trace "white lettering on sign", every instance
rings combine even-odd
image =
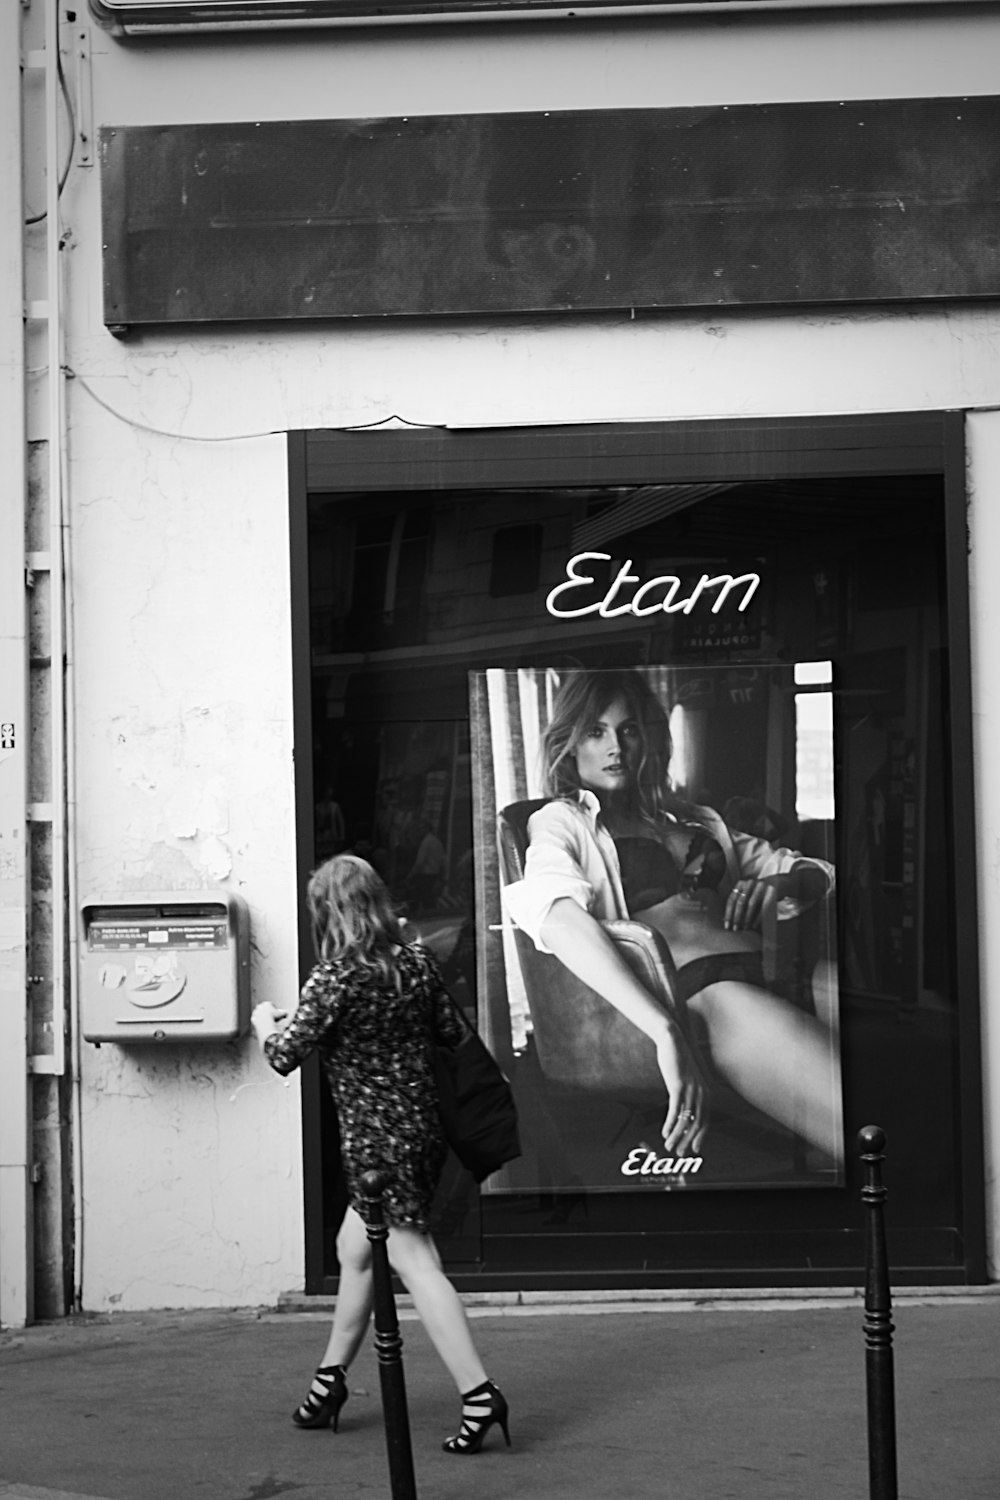
[[[713,577],[703,573],[688,597],[677,599],[683,581],[676,575],[661,575],[642,582],[637,574],[630,572],[633,565],[631,558],[621,566],[603,598],[575,607],[561,606],[558,602],[562,596],[575,590],[593,586],[597,580],[577,569],[589,561],[611,562],[611,555],[599,552],[583,552],[572,557],[566,565],[567,579],[552,589],[545,600],[548,613],[560,618],[578,618],[595,613],[604,618],[614,618],[629,613],[641,618],[660,612],[690,614],[696,603],[713,590],[720,590],[711,607],[712,614],[718,614],[732,591],[745,584],[744,592],[736,608],[741,612],[746,609],[760,583],[760,575],[755,572],[738,575],[724,574]],[[615,602],[621,592],[628,584],[640,585],[626,602]]]
[[[685,1157],[658,1157],[645,1146],[639,1146],[630,1151],[620,1169],[622,1175],[652,1175],[656,1176],[693,1174],[698,1172],[703,1162],[703,1156]]]

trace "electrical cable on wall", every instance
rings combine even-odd
[[[66,161],[58,182],[57,197],[61,196],[72,166],[76,141],[76,120],[74,108],[63,68],[61,50],[57,45],[56,59],[58,79],[69,126],[69,140]],[[28,228],[45,221],[48,212],[43,210],[41,213],[27,217],[24,222]]]
[[[205,435],[181,433],[155,427],[137,420],[116,409],[101,397],[84,378],[68,365],[62,365],[62,372],[67,379],[75,380],[97,404],[118,420],[135,429],[172,440],[209,443],[245,441],[274,436],[283,436],[287,432],[286,428],[273,429],[247,433],[220,435]],[[412,421],[396,414],[391,415],[371,422],[338,427],[325,427],[324,431],[357,432],[378,428],[394,422],[401,423],[407,427],[443,431],[448,430],[447,425]]]

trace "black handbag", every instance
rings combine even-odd
[[[432,1056],[438,1095],[439,1112],[446,1140],[460,1162],[479,1183],[505,1164],[521,1155],[517,1111],[510,1084],[480,1036],[456,1007],[463,1026],[463,1035],[457,1046],[450,1048],[438,1043],[432,1044]]]

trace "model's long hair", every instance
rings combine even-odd
[[[368,862],[354,854],[338,854],[326,861],[311,876],[306,890],[316,956],[326,962],[348,958],[362,966],[371,968],[382,980],[399,985],[395,950],[405,942],[401,923],[384,882]]]
[[[631,810],[654,822],[685,815],[688,805],[673,792],[668,778],[672,744],[667,713],[642,676],[633,670],[600,670],[570,672],[563,680],[555,696],[552,717],[541,738],[542,778],[546,796],[572,800],[581,788],[575,754],[586,735],[614,700],[621,697],[639,729],[639,752],[626,793]]]

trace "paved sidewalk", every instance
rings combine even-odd
[[[698,1300],[473,1306],[477,1339],[510,1400],[513,1447],[508,1453],[495,1429],[482,1455],[462,1459],[441,1453],[440,1440],[457,1426],[458,1402],[420,1326],[401,1308],[404,1359],[419,1500],[559,1500],[646,1500],[867,1500],[868,1490],[862,1305],[849,1296],[730,1300],[700,1293]],[[263,1500],[286,1494],[296,1500],[390,1497],[376,1362],[369,1349],[353,1368],[340,1431],[299,1432],[288,1420],[325,1342],[326,1317],[315,1312],[239,1312],[121,1314],[0,1333],[0,1500]],[[994,1500],[1000,1492],[1000,1295],[898,1295],[895,1350],[900,1500]]]

